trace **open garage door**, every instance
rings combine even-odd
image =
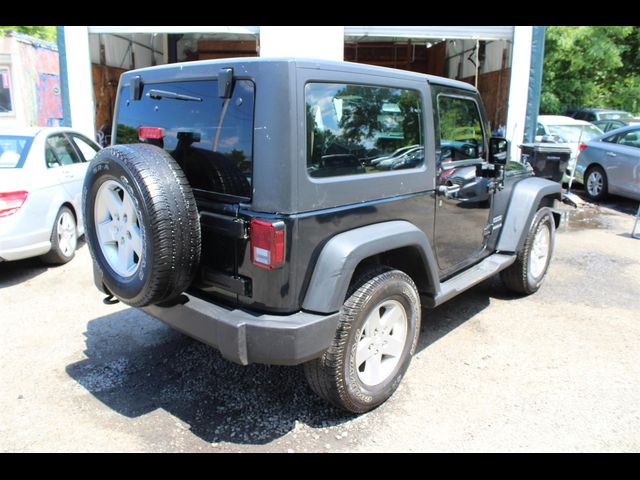
[[[199,32],[197,27],[154,27],[153,31],[141,31],[148,27],[117,27],[99,26],[88,28],[93,88],[95,101],[95,122],[97,139],[105,146],[110,143],[111,132],[116,94],[120,75],[128,70],[170,63],[222,58],[258,56],[258,27],[220,27],[218,32],[215,27],[201,27],[209,31]]]
[[[422,27],[400,26],[345,27],[345,41],[344,60],[349,61],[402,69],[456,79],[472,84],[478,88],[483,98],[492,130],[496,130],[506,125],[511,66],[511,51],[514,27],[486,26],[428,26]]]

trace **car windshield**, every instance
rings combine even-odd
[[[23,165],[31,144],[33,137],[21,136],[0,135],[0,168],[21,168]]]
[[[631,114],[627,112],[609,112],[605,113],[600,113],[600,118],[606,120],[628,119],[629,119],[633,118]]]
[[[560,143],[575,143],[588,141],[594,139],[604,133],[594,125],[548,125],[549,132],[557,137]]]

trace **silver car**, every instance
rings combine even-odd
[[[605,136],[582,144],[576,168],[575,180],[583,185],[588,196],[593,200],[600,200],[609,193],[640,201],[640,125],[625,127],[608,132]]]
[[[82,219],[81,201],[82,187],[88,163],[100,148],[96,143],[72,129],[61,127],[32,127],[17,129],[0,129],[0,261],[9,261],[43,255],[43,259],[49,263],[60,264],[65,263],[74,258],[78,237],[84,233]]]

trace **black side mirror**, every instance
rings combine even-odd
[[[489,150],[488,163],[496,165],[506,165],[508,156],[509,142],[505,138],[499,137],[491,137],[489,140]]]

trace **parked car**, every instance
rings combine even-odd
[[[78,238],[84,233],[81,204],[82,187],[88,164],[101,147],[80,133],[69,128],[30,127],[0,131],[0,261],[12,261],[41,255],[46,262],[56,264],[66,263],[74,257]]]
[[[385,159],[375,164],[375,168],[379,170],[394,170],[408,168],[413,168],[424,162],[424,146],[419,146],[406,151],[398,156]]]
[[[628,112],[619,110],[600,108],[582,108],[578,109],[572,109],[567,111],[564,115],[579,120],[583,120],[591,122],[602,120],[624,120],[633,118],[632,114]]]
[[[575,180],[584,185],[587,196],[593,200],[600,200],[610,193],[615,194],[636,200],[640,200],[640,124],[621,128],[613,131],[601,138],[585,142],[580,145],[580,153],[576,167]]]
[[[572,152],[568,162],[566,171],[562,179],[562,183],[568,182],[579,152],[578,147],[580,143],[592,140],[604,134],[604,132],[594,125],[587,121],[574,119],[566,116],[544,115],[539,115],[538,119],[535,142],[548,142],[561,144],[570,147]]]
[[[433,308],[499,272],[507,289],[526,295],[538,291],[550,265],[560,213],[553,208],[561,198],[561,185],[536,176],[520,162],[507,162],[507,139],[489,136],[488,122],[478,90],[468,83],[390,68],[320,60],[242,58],[183,63],[124,72],[119,80],[113,145],[99,152],[86,175],[83,199],[87,241],[93,260],[94,281],[98,290],[220,350],[224,357],[238,363],[303,364],[310,387],[324,399],[350,412],[365,412],[386,401],[400,384],[418,344],[423,308]],[[361,166],[360,160],[375,147],[382,157],[418,144],[416,156],[405,153],[409,166],[392,171]],[[228,159],[225,164],[201,155],[204,150]],[[381,112],[394,113],[401,103],[404,114],[381,116]],[[447,161],[437,154],[447,146]]]
[[[629,118],[627,119],[598,120],[590,122],[599,128],[605,133],[616,129],[631,125],[640,125],[640,118]]]

